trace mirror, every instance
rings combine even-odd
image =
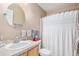
[[[7,10],[5,14],[4,14],[6,18],[7,23],[11,26],[14,27],[23,27],[23,26],[25,23],[25,15],[23,10],[20,6],[19,4],[13,4],[9,5]]]

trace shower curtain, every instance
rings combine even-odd
[[[63,13],[65,12],[58,14],[49,16],[42,18],[42,27],[43,25],[42,30],[42,44],[43,48],[45,48],[49,50],[50,51],[51,51],[52,56],[70,56],[74,55],[74,45],[76,37],[76,24],[77,20],[76,15],[77,17],[77,11],[69,11],[71,12],[67,12]]]

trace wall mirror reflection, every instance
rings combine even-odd
[[[23,27],[23,26],[25,23],[25,15],[23,10],[19,4],[12,4],[8,6],[8,10],[7,8],[5,15],[4,13],[5,17],[5,18],[8,24],[13,27]]]

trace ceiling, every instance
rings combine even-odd
[[[47,12],[47,14],[55,13],[55,12],[68,10],[73,9],[75,9],[77,4],[75,3],[38,3],[38,4],[43,10]]]

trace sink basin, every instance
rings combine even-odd
[[[12,50],[17,50],[30,47],[30,46],[29,42],[20,42],[18,43],[11,43],[6,45],[6,48]]]

